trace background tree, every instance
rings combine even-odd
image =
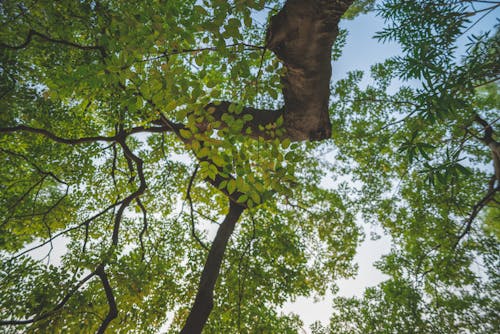
[[[374,67],[375,86],[359,87],[360,72],[334,84],[335,101],[329,104],[332,47],[338,57],[344,38],[338,38],[337,24],[342,14],[350,18],[372,7],[374,1],[359,1],[349,8],[350,1],[211,1],[126,2],[118,1],[31,1],[2,3],[0,153],[4,162],[0,167],[1,322],[4,332],[65,330],[72,332],[156,332],[170,318],[170,332],[205,333],[296,333],[302,324],[296,316],[280,314],[276,309],[292,297],[321,294],[334,287],[335,279],[356,273],[351,261],[362,235],[354,219],[360,212],[367,221],[380,221],[394,242],[394,249],[379,265],[392,279],[368,291],[363,301],[340,299],[330,329],[335,332],[363,330],[377,332],[432,332],[436,328],[487,330],[495,327],[498,230],[495,207],[499,181],[485,165],[499,156],[494,126],[498,107],[497,87],[492,83],[498,79],[498,33],[474,37],[463,61],[455,61],[455,42],[476,21],[466,22],[498,7],[496,3],[472,12],[471,2],[387,1],[381,12],[390,25],[378,37],[399,41],[406,55]],[[340,182],[331,190],[321,185],[327,177],[341,180],[348,174],[361,181],[362,187],[354,190],[347,182]],[[387,91],[392,78],[417,79],[419,83],[390,95]],[[472,259],[479,259],[486,270],[471,271]],[[477,218],[486,206],[492,206],[482,226]],[[64,248],[64,255],[53,260],[52,247]],[[42,260],[31,257],[41,248],[48,251]],[[334,150],[335,164],[321,158]]]

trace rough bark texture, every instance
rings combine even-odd
[[[284,124],[289,138],[293,140],[319,140],[329,138],[331,134],[331,125],[328,112],[331,72],[331,54],[332,46],[338,34],[338,23],[342,15],[353,1],[313,1],[289,0],[278,14],[272,17],[267,36],[267,47],[275,53],[278,58],[282,60],[286,69],[286,73],[282,79],[285,104],[284,109]]]
[[[269,135],[259,129],[259,125],[264,125],[275,121],[279,116],[283,115],[286,132],[286,136],[293,141],[314,140],[326,139],[331,137],[331,125],[328,111],[330,91],[331,67],[331,52],[333,44],[338,34],[338,22],[354,0],[340,0],[336,1],[316,0],[305,1],[301,0],[288,0],[280,11],[272,17],[267,31],[266,42],[266,47],[273,52],[283,63],[286,69],[286,73],[282,78],[284,105],[280,110],[267,110],[245,107],[240,115],[251,114],[254,118],[246,124],[252,129],[252,137],[261,137],[268,139]],[[220,120],[222,115],[228,111],[231,102],[224,101],[217,105],[213,104],[208,105],[207,109],[212,108],[214,118]]]
[[[230,237],[234,230],[236,223],[244,210],[243,206],[230,202],[230,206],[229,211],[218,230],[209,252],[201,277],[197,294],[195,300],[185,324],[180,334],[190,334],[201,333],[202,329],[207,321],[210,313],[213,307],[213,295],[214,289],[219,273],[225,250]]]

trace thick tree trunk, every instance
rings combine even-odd
[[[331,125],[328,112],[330,91],[331,67],[331,55],[333,43],[338,35],[338,24],[341,17],[351,4],[353,0],[317,0],[313,1],[289,0],[278,14],[272,17],[267,36],[267,47],[275,53],[278,58],[282,60],[286,69],[286,73],[282,78],[284,101],[284,124],[288,137],[293,140],[319,140],[331,137]]]
[[[235,226],[243,211],[244,207],[230,201],[229,211],[218,230],[209,252],[201,277],[197,294],[195,300],[185,324],[180,334],[196,334],[201,332],[213,307],[213,292],[219,273],[226,247],[230,237],[234,230]]]
[[[268,139],[273,138],[259,129],[259,125],[265,125],[275,121],[283,114],[284,120],[285,136],[294,141],[327,139],[331,137],[331,125],[328,112],[330,91],[331,67],[331,53],[333,44],[338,35],[338,24],[341,17],[354,0],[288,0],[280,11],[271,19],[266,38],[266,47],[273,52],[282,61],[287,71],[282,78],[284,105],[280,110],[268,110],[244,107],[240,117],[247,114],[253,115],[253,119],[247,122],[242,132],[246,134],[246,128],[250,128],[252,132],[250,136]],[[205,108],[211,111],[214,118],[220,121],[223,114],[228,112],[231,102],[224,101],[219,104],[210,104]]]

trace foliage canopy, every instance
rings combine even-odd
[[[336,298],[330,325],[313,325],[313,333],[489,333],[500,327],[499,237],[500,144],[498,140],[500,37],[499,29],[472,36],[469,31],[476,23],[499,8],[498,2],[470,1],[382,1],[375,8],[375,1],[282,1],[274,0],[68,1],[28,0],[0,2],[0,256],[0,331],[11,334],[21,328],[29,332],[98,332],[155,333],[168,322],[168,333],[196,333],[191,324],[205,333],[297,333],[303,324],[297,316],[278,311],[286,301],[300,296],[322,295],[335,287],[335,279],[352,277],[357,271],[353,261],[365,222],[381,226],[393,249],[376,264],[389,278],[377,287],[368,288],[362,298]],[[372,67],[370,85],[362,83],[364,73],[356,71],[330,85],[330,57],[339,58],[347,32],[336,29],[341,15],[348,20],[373,9],[386,21],[386,27],[374,36],[380,40],[400,43],[403,54]],[[300,29],[310,29],[306,51]],[[297,28],[298,16],[306,20]]]

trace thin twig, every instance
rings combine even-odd
[[[56,306],[51,310],[34,317],[30,319],[20,320],[6,320],[0,321],[0,326],[9,325],[23,325],[33,323],[38,321],[43,320],[51,316],[61,310],[73,295],[78,290],[88,281],[97,274],[95,270],[93,272],[87,275],[74,286]]]
[[[143,214],[143,227],[139,235],[139,238],[141,250],[141,263],[144,259],[145,255],[145,251],[143,241],[143,237],[146,232],[148,227],[147,212],[142,202],[139,197],[137,199],[136,197],[136,202],[141,210]]]
[[[199,243],[201,247],[208,251],[209,249],[196,234],[196,230],[194,216],[194,212],[192,200],[191,195],[191,189],[198,170],[200,165],[196,165],[196,166],[190,178],[187,189],[186,194],[186,199],[188,200],[190,207],[191,232],[192,235],[195,240]]]

